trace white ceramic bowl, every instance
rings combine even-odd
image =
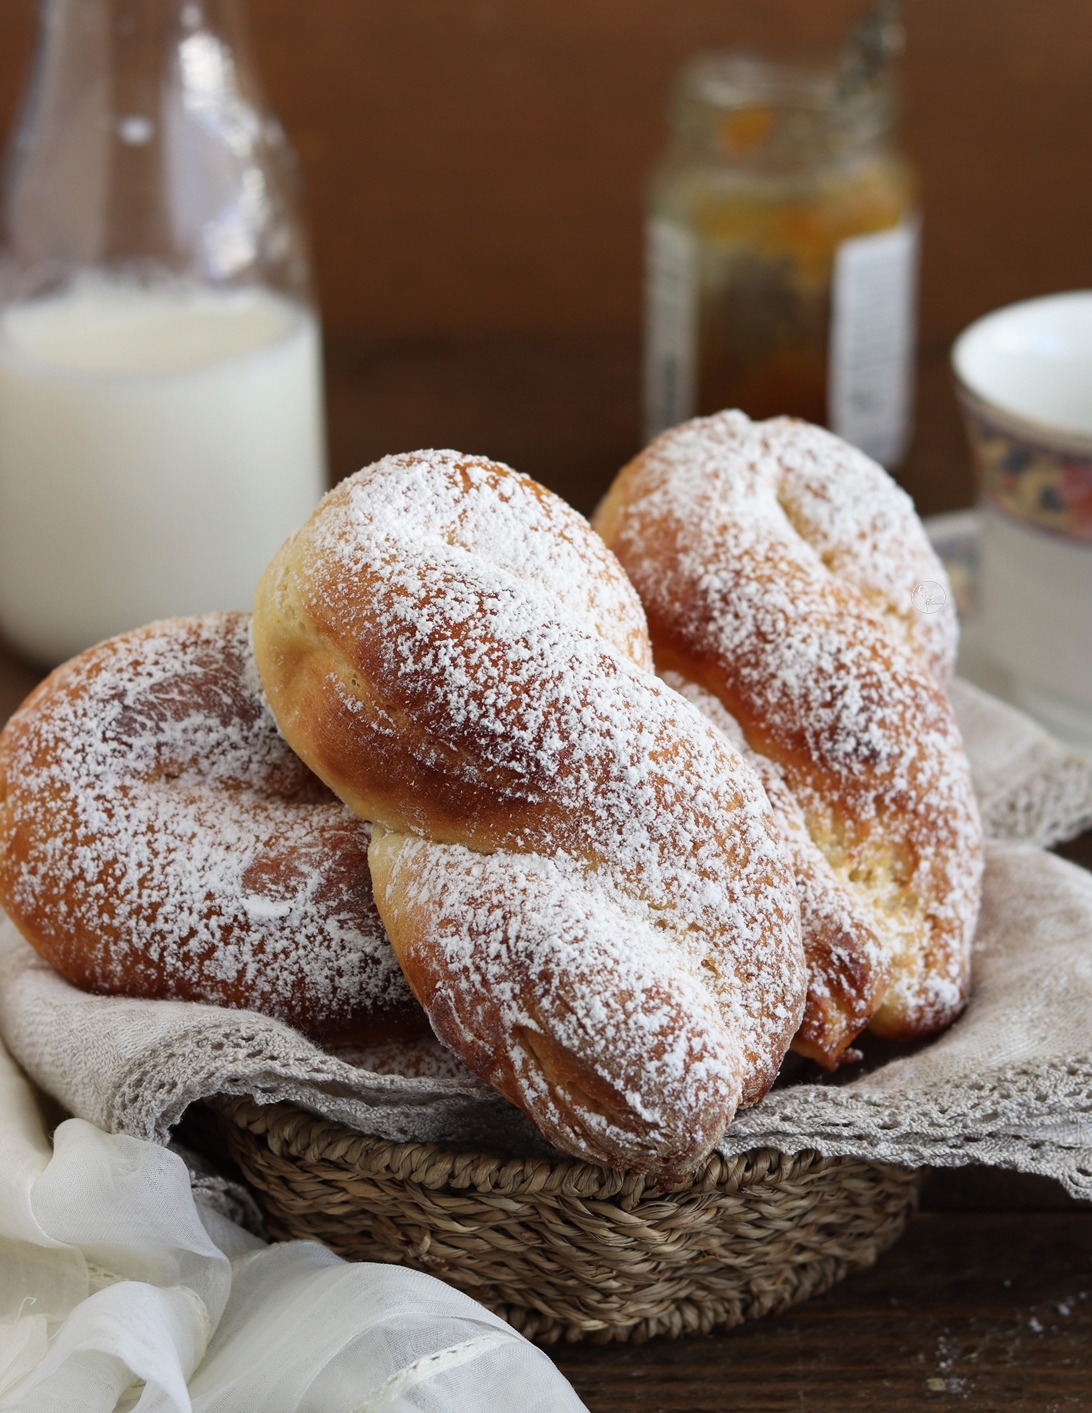
[[[1030,440],[1046,435],[1053,445],[1062,440],[1092,451],[1092,290],[1046,296],[1018,303],[984,316],[964,331],[955,344],[951,358],[959,391],[1028,435]]]
[[[1092,290],[1034,299],[996,311],[972,324],[958,339],[951,354],[955,379],[978,479],[981,523],[980,625],[983,644],[993,661],[1010,676],[1011,695],[1073,744],[1092,753]]]

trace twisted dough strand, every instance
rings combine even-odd
[[[760,783],[723,736],[652,673],[643,612],[618,564],[580,516],[533,482],[499,465],[450,451],[387,458],[338,486],[266,571],[255,603],[254,648],[270,702],[288,742],[360,816],[377,822],[370,856],[378,906],[406,976],[443,1042],[530,1115],[563,1150],[672,1179],[700,1163],[741,1103],[752,1103],[770,1086],[800,1017],[805,987],[796,894]]]
[[[877,929],[879,923],[845,880],[839,877],[809,833],[806,816],[776,762],[748,746],[739,725],[715,695],[677,673],[667,671],[664,679],[690,700],[728,736],[760,777],[779,821],[799,892],[802,931],[809,978],[807,1001],[801,1025],[793,1041],[792,1050],[830,1069],[836,1068],[851,1041],[865,1028],[883,1001],[891,982],[893,961]]]
[[[921,581],[947,582],[907,498],[877,465],[824,431],[784,418],[753,424],[740,412],[728,412],[685,424],[661,436],[620,473],[596,515],[597,527],[622,561],[645,604],[658,667],[710,692],[735,721],[751,750],[768,762],[763,774],[770,792],[789,791],[784,814],[801,816],[803,831],[789,823],[804,884],[803,917],[812,984],[798,1048],[833,1065],[865,1021],[884,1036],[906,1039],[935,1033],[959,1014],[968,996],[970,947],[979,898],[982,845],[969,771],[943,685],[955,655],[955,619],[950,601],[934,617],[916,612],[910,594]]]

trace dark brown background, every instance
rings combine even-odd
[[[642,185],[665,135],[664,108],[671,75],[685,54],[707,45],[833,46],[867,0],[341,0],[251,0],[250,11],[267,89],[301,156],[327,340],[332,461],[337,476],[387,451],[438,443],[499,456],[562,490],[586,510],[637,443]],[[968,502],[972,492],[944,359],[953,336],[974,317],[1013,298],[1092,284],[1092,5],[1089,0],[908,0],[905,143],[920,168],[925,222],[918,433],[904,477],[926,512]],[[33,0],[0,0],[0,130],[7,130],[30,46]]]

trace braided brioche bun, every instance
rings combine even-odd
[[[498,464],[450,451],[388,457],[339,485],[277,555],[260,584],[254,607],[254,649],[268,699],[287,741],[360,817],[376,822],[370,856],[379,910],[408,981],[444,1044],[530,1116],[563,1151],[673,1181],[701,1163],[741,1104],[753,1103],[769,1088],[800,1020],[805,988],[796,891],[761,784],[724,736],[652,673],[643,612],[618,563],[582,518],[544,488]]]
[[[397,966],[374,905],[367,864],[370,833],[288,749],[264,705],[248,641],[249,615],[228,613],[162,621],[106,641],[61,666],[34,691],[0,734],[0,902],[25,938],[65,978],[85,990],[107,994],[202,1001],[268,1013],[327,1043],[419,1034],[428,1028]]]
[[[829,433],[786,417],[754,424],[741,412],[725,412],[668,430],[621,471],[596,514],[595,525],[626,568],[646,608],[657,667],[715,700],[750,753],[782,815],[801,886],[802,918],[810,975],[808,1004],[796,1049],[833,1066],[864,1024],[887,1038],[912,1039],[937,1033],[960,1013],[969,994],[971,942],[979,904],[983,844],[969,770],[945,687],[955,656],[956,623],[947,580],[907,497],[876,464]],[[917,585],[938,585],[939,612],[922,614],[912,604]]]

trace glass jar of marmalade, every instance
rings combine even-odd
[[[914,346],[918,228],[914,176],[893,144],[897,99],[889,70],[878,81],[846,90],[836,65],[785,63],[737,54],[698,55],[679,74],[672,107],[673,142],[650,182],[646,238],[645,419],[648,436],[691,416],[734,405],[756,418],[791,413],[826,425],[890,467],[902,460],[910,430]]]

